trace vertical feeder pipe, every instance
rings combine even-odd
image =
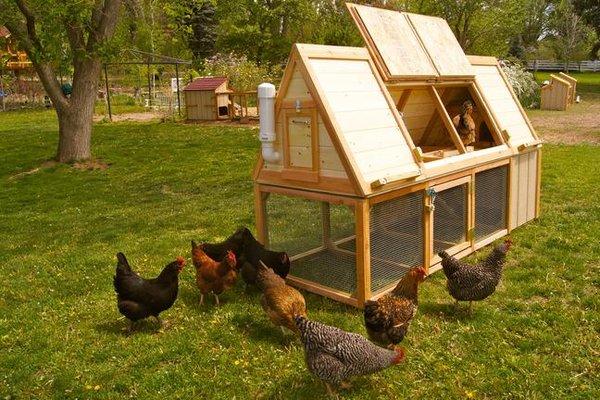
[[[275,149],[274,143],[276,139],[275,126],[275,112],[274,107],[276,91],[275,86],[269,83],[263,83],[258,86],[257,94],[259,102],[260,129],[259,138],[262,144],[262,157],[265,162],[274,163],[279,162],[281,155]]]

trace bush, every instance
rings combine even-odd
[[[257,85],[263,82],[275,82],[282,72],[263,65],[257,65],[249,60],[244,56],[237,56],[233,54],[218,54],[205,60],[202,75],[228,76],[231,87],[239,91],[243,91],[256,90]]]
[[[533,74],[526,70],[522,64],[515,62],[505,60],[500,63],[501,66],[508,79],[520,102],[525,108],[535,108],[539,107],[540,99],[540,89],[539,85],[535,80]]]

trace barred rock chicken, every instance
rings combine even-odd
[[[192,260],[196,270],[196,283],[201,293],[199,302],[202,306],[204,299],[204,295],[212,292],[215,297],[216,306],[220,305],[218,296],[226,290],[234,286],[238,275],[236,269],[236,257],[232,251],[228,251],[224,259],[220,261],[216,261],[209,257],[204,251],[202,245],[198,245],[195,241],[192,241]]]
[[[242,277],[246,284],[253,285],[257,284],[257,276],[260,260],[268,267],[274,270],[276,274],[285,279],[290,269],[290,261],[287,253],[271,251],[265,248],[261,243],[257,241],[249,230],[244,228],[244,256],[246,263],[243,264],[241,271]]]
[[[501,277],[506,254],[509,250],[512,244],[511,239],[506,239],[503,243],[495,247],[487,258],[481,262],[473,266],[460,262],[456,258],[449,256],[444,250],[438,254],[442,259],[442,265],[444,273],[447,278],[447,287],[450,294],[456,301],[469,301],[469,314],[472,310],[472,302],[482,300],[494,293]]]
[[[404,349],[400,347],[393,350],[382,348],[372,343],[362,336],[355,333],[349,333],[337,328],[309,320],[302,316],[294,316],[304,346],[306,363],[309,370],[326,384],[327,391],[330,395],[334,394],[332,384],[344,388],[350,387],[348,379],[354,376],[370,374],[399,363],[405,358]]]
[[[285,334],[284,327],[293,332],[298,332],[294,319],[295,314],[306,317],[306,303],[304,298],[300,292],[286,284],[285,280],[279,276],[271,269],[267,267],[261,262],[258,269],[258,285],[262,291],[261,304],[263,309],[273,324],[280,327]]]
[[[415,267],[410,270],[400,281],[392,292],[382,297],[376,301],[367,301],[365,305],[364,316],[366,329],[371,340],[383,345],[395,345],[402,341],[408,330],[410,323],[417,312],[418,302],[418,285],[426,278],[426,272],[424,268],[420,267]]]
[[[476,142],[476,125],[473,117],[474,109],[474,104],[469,100],[467,100],[462,103],[460,110],[460,113],[452,118],[453,123],[457,130],[462,142],[465,146],[470,145]]]
[[[141,277],[132,270],[124,254],[119,252],[117,256],[118,261],[113,282],[117,297],[119,311],[131,321],[129,332],[133,329],[134,322],[152,316],[162,325],[159,314],[172,306],[177,298],[178,290],[178,277],[186,261],[181,257],[165,266],[159,276],[153,279],[145,279]]]

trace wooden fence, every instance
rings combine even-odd
[[[533,60],[528,62],[528,69],[535,71],[568,71],[591,72],[600,72],[600,60],[591,61],[591,60],[575,62],[568,62],[568,66],[566,62],[552,60]]]

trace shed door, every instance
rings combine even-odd
[[[286,179],[290,179],[308,181],[314,182],[318,181],[318,167],[319,167],[317,119],[316,109],[307,109],[297,113],[295,110],[288,110],[285,115],[284,154],[284,169],[281,175]]]

